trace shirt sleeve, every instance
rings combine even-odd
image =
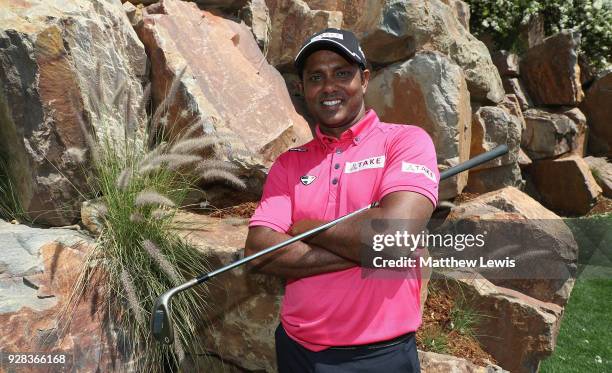
[[[282,154],[274,163],[270,169],[265,182],[262,196],[258,206],[250,220],[249,227],[260,226],[265,226],[282,233],[286,233],[292,225],[292,210],[291,195],[288,180],[288,174]]]
[[[386,165],[381,186],[381,199],[389,193],[397,191],[412,191],[423,195],[428,198],[435,207],[438,201],[439,174],[436,154],[433,142],[427,132],[419,127],[406,125],[396,131],[399,131],[388,144]]]

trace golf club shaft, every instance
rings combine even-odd
[[[158,341],[168,344],[174,341],[170,306],[171,298],[178,293],[209,280],[215,276],[244,264],[257,258],[277,250],[290,244],[316,234],[331,227],[364,211],[377,206],[379,202],[375,202],[353,212],[289,239],[234,262],[228,265],[208,273],[199,276],[183,284],[173,288],[158,297],[154,306],[151,318],[151,330],[153,335]],[[440,173],[440,181],[495,158],[508,152],[508,147],[505,145],[501,145],[490,151],[479,155],[468,161],[456,166],[450,168]]]
[[[194,285],[202,283],[217,275],[232,269],[274,251],[298,241],[316,234],[333,226],[362,212],[378,205],[378,201],[329,222],[325,224],[284,241],[275,245],[262,250],[252,255],[243,258],[228,265],[208,273],[200,276],[195,279]],[[508,148],[505,144],[499,146],[488,152],[483,153],[465,162],[450,168],[440,173],[440,180],[446,179],[459,173],[500,156],[508,152]]]

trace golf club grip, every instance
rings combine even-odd
[[[507,144],[502,144],[491,150],[487,152],[481,154],[460,164],[440,172],[440,181],[451,177],[457,174],[477,166],[500,156],[506,154],[509,150]]]

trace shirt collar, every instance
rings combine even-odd
[[[342,142],[350,140],[357,144],[362,139],[379,123],[379,118],[373,109],[368,109],[361,120],[342,133],[339,139],[323,134],[320,130],[320,126],[317,124],[315,132],[316,136],[320,143],[326,146],[331,143],[336,142]]]

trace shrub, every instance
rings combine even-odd
[[[208,271],[205,259],[197,250],[179,237],[173,229],[173,218],[194,183],[200,180],[225,182],[236,187],[245,187],[241,180],[228,171],[232,169],[231,165],[218,159],[217,155],[224,138],[200,135],[203,123],[198,121],[170,139],[165,136],[167,125],[166,112],[177,93],[183,69],[172,84],[165,99],[146,123],[132,123],[130,94],[125,87],[119,87],[111,101],[107,102],[99,92],[91,92],[91,102],[95,104],[93,118],[107,135],[98,137],[81,122],[91,153],[94,171],[88,183],[99,201],[94,204],[101,225],[94,249],[90,251],[67,308],[63,310],[62,319],[69,322],[71,311],[87,292],[100,288],[106,328],[121,330],[124,338],[118,337],[111,346],[128,344],[127,357],[137,361],[136,371],[158,372],[163,370],[164,361],[178,366],[188,352],[197,353],[202,344],[197,332],[197,324],[202,323],[206,305],[201,292],[184,292],[176,296],[172,304],[173,311],[175,343],[169,347],[154,342],[149,328],[150,312],[157,297],[167,290]],[[118,116],[126,118],[122,139],[108,128]],[[125,116],[117,115],[120,109]]]
[[[581,33],[581,43],[579,52],[583,54],[590,65],[597,69],[601,69],[610,64],[610,50],[612,43],[612,0],[542,0],[538,1],[528,0],[466,0],[470,6],[471,12],[470,26],[473,33],[478,36],[487,34],[491,35],[498,48],[512,50],[520,53],[524,48],[520,43],[518,37],[521,26],[526,25],[533,16],[539,14],[543,17],[545,32],[547,36],[554,34],[564,29],[571,29]]]

